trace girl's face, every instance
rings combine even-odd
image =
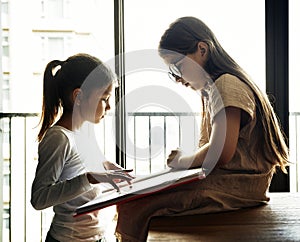
[[[165,57],[164,59],[167,64],[173,64],[178,71],[176,72],[179,73],[181,78],[175,78],[177,82],[182,83],[184,86],[192,88],[194,90],[201,90],[207,83],[210,79],[209,75],[206,72],[203,68],[205,64],[207,59],[207,54],[206,56],[207,51],[206,47],[207,46],[199,42],[198,48],[196,52],[192,54],[188,54],[184,56],[177,61],[175,63],[176,55],[170,55]],[[172,68],[169,69],[172,70]],[[177,58],[178,59],[178,55]]]
[[[106,88],[98,89],[93,90],[88,98],[81,102],[80,109],[81,107],[81,115],[84,120],[87,121],[94,123],[99,123],[101,119],[105,116],[106,112],[106,111],[110,110],[111,107],[109,101],[111,94],[112,96],[113,84],[112,84]]]
[[[195,55],[193,54],[189,54],[185,56],[185,57],[175,64],[179,71],[180,71],[181,75],[182,78],[176,80],[176,81],[181,83],[187,87],[189,87],[193,89],[194,90],[201,90],[206,84],[208,80],[208,75],[205,71],[202,66],[197,60]]]

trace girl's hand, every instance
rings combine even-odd
[[[182,151],[178,149],[176,150],[172,150],[170,154],[167,159],[167,165],[172,168],[178,168],[182,167],[180,165],[180,159],[182,155]]]
[[[125,174],[133,179],[134,177],[128,173],[133,171],[133,169],[125,169],[123,168],[119,165],[115,163],[113,163],[109,161],[105,161],[104,163],[103,161],[103,165],[105,169],[109,172],[114,172],[120,174]],[[116,183],[120,182],[120,180],[118,181],[117,179]]]
[[[103,165],[106,170],[118,170],[123,168],[119,165],[115,163],[109,162],[111,161],[105,161],[104,160]]]
[[[120,190],[118,186],[116,185],[115,180],[123,180],[127,181],[127,182],[130,186],[131,184],[132,177],[125,173],[102,173],[88,172],[87,175],[87,177],[90,183],[92,184],[96,184],[104,182],[105,183],[109,183],[119,192]]]
[[[193,153],[193,154],[188,155],[181,150],[182,149],[178,149],[176,150],[172,150],[168,158],[167,159],[167,165],[172,168],[177,169],[189,169],[196,166],[193,165],[194,159],[195,161],[196,154]]]

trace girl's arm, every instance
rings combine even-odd
[[[170,155],[167,160],[168,166],[175,168],[188,168],[199,167],[203,165],[208,166],[222,165],[228,163],[232,158],[236,150],[239,134],[241,118],[241,109],[234,107],[226,107],[224,112],[220,112],[216,115],[212,125],[212,131],[208,143],[199,148],[195,153],[191,155],[185,156],[179,151],[172,151]]]
[[[92,189],[92,187],[89,182],[85,173],[84,175],[84,170],[80,170],[82,165],[80,161],[79,156],[71,155],[72,149],[68,139],[62,132],[52,132],[52,134],[44,137],[44,140],[39,145],[39,162],[36,170],[35,177],[32,184],[31,197],[31,202],[34,208],[39,210],[42,209],[60,204],[75,198],[80,195]],[[62,173],[63,169],[66,164],[66,160],[71,159],[70,157],[74,157],[74,160],[69,160],[72,164],[77,163],[76,168],[74,168],[74,174],[70,174],[70,178],[59,181]],[[81,175],[76,174],[78,168],[80,171]]]

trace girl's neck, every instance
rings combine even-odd
[[[55,124],[63,127],[69,130],[74,131],[80,128],[82,124],[82,122],[77,119],[77,118],[73,116],[72,112],[65,112],[67,113],[63,113],[59,120]]]

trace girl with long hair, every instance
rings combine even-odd
[[[206,174],[206,178],[140,199],[123,204],[118,205],[118,222],[116,230],[116,234],[122,242],[126,241],[139,242],[146,241],[149,223],[152,217],[166,215],[180,215],[199,214],[226,211],[255,206],[269,202],[267,192],[272,178],[277,166],[285,173],[288,162],[288,148],[278,120],[268,98],[233,59],[224,50],[211,30],[200,20],[194,17],[182,17],[173,22],[162,36],[159,45],[159,54],[169,67],[169,75],[175,81],[198,92],[203,102],[195,105],[203,106],[199,146],[195,152],[187,155],[183,149],[176,149],[171,152],[167,160],[168,165],[175,169],[188,169],[196,167],[202,167]]]

